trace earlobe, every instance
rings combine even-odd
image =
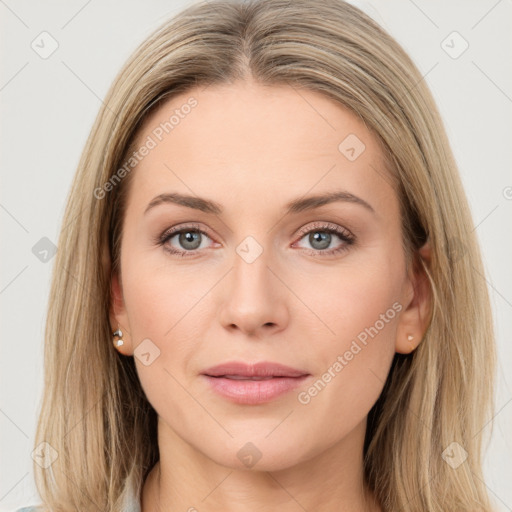
[[[123,334],[120,328],[119,328],[113,333],[114,341],[114,346],[117,347],[124,345],[124,340],[122,339],[123,335]]]
[[[427,241],[418,251],[415,255],[415,259],[414,263],[411,267],[408,278],[406,298],[406,306],[400,318],[397,329],[397,337],[395,345],[396,352],[404,354],[409,354],[418,347],[422,340],[429,324],[431,311],[432,291],[428,275],[426,269],[430,269],[431,257],[431,247]]]

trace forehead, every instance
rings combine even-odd
[[[138,135],[135,148],[150,147],[135,168],[131,195],[147,203],[157,193],[175,190],[228,201],[242,201],[248,205],[301,196],[309,192],[324,192],[330,189],[345,188],[358,195],[372,198],[372,204],[380,203],[384,208],[394,194],[388,174],[384,167],[383,153],[377,137],[371,133],[362,120],[344,106],[320,93],[287,85],[267,86],[250,82],[237,82],[233,84],[197,87],[168,100],[148,117]]]

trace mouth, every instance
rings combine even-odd
[[[263,380],[267,380],[279,378],[287,378],[283,376],[258,377],[254,377],[238,375],[221,375],[217,376],[209,375],[208,376],[216,378],[222,378],[236,380],[251,380],[256,381]]]
[[[307,371],[278,363],[262,361],[264,362],[248,363],[240,361],[230,361],[212,367],[202,372],[205,375],[213,377],[221,377],[237,379],[264,379],[280,377],[288,377],[292,378],[307,375]]]
[[[205,370],[202,375],[213,390],[224,398],[239,404],[254,405],[271,401],[279,396],[291,391],[303,383],[311,375],[306,371],[275,363],[265,362],[250,364],[242,362],[228,362]]]

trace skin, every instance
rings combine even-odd
[[[367,415],[381,392],[395,352],[408,353],[417,346],[426,328],[427,306],[430,296],[424,275],[406,271],[398,198],[384,172],[380,145],[361,120],[347,109],[319,93],[282,86],[267,87],[248,81],[226,85],[192,89],[165,102],[144,124],[138,138],[141,144],[153,130],[193,95],[199,103],[136,167],[127,205],[121,247],[121,276],[113,276],[111,320],[113,330],[120,326],[124,334],[120,353],[130,356],[141,342],[149,337],[153,355],[157,347],[161,354],[147,366],[135,357],[138,374],[146,396],[158,414],[158,439],[161,457],[146,480],[141,498],[143,512],[162,510],[235,511],[345,511],[382,510],[363,484],[362,455]],[[261,405],[233,404],[209,388],[199,374],[208,367],[230,360],[273,361],[305,370],[312,375],[302,387]],[[298,395],[319,379],[365,328],[372,326],[396,301],[403,307],[307,405],[299,402]],[[207,233],[193,257],[174,256],[153,240],[170,227],[196,223]],[[354,202],[336,202],[308,211],[284,215],[284,205],[295,198],[343,189],[369,202],[375,213]],[[143,214],[151,199],[164,192],[178,192],[211,199],[223,205],[224,213],[216,215],[173,204],[161,204]],[[327,249],[299,229],[315,230],[318,220],[348,230],[357,240],[350,247],[334,233]],[[352,162],[337,149],[348,134],[355,134],[365,145],[365,150]],[[246,237],[251,235],[264,251],[249,264],[235,250]],[[245,465],[236,454],[250,441],[262,455],[253,467]],[[165,244],[186,252],[189,247],[177,234]],[[323,257],[322,252],[345,245],[346,251]],[[425,245],[420,254],[428,261],[431,249]]]

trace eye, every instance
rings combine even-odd
[[[315,224],[308,229],[301,230],[301,241],[304,237],[313,249],[305,248],[308,253],[312,255],[328,256],[340,253],[346,250],[355,243],[355,237],[346,229],[339,226],[320,222]],[[340,239],[342,243],[336,247],[328,249],[336,238]]]
[[[164,247],[164,249],[172,254],[178,255],[185,257],[195,255],[197,251],[205,248],[203,241],[210,238],[204,230],[201,230],[199,225],[195,224],[194,225],[180,226],[174,227],[167,230],[160,236],[157,238],[156,242]]]
[[[312,248],[303,248],[304,251],[314,256],[328,256],[340,253],[346,250],[355,243],[355,238],[349,230],[336,225],[323,222],[319,222],[314,224],[307,229],[300,230],[301,240],[305,238]],[[208,245],[203,243],[208,239],[211,240],[208,234],[197,224],[172,227],[156,238],[155,243],[164,247],[165,250],[174,255],[185,257],[193,256],[203,249],[208,248]],[[342,242],[337,247],[329,248],[336,239],[336,238]]]

